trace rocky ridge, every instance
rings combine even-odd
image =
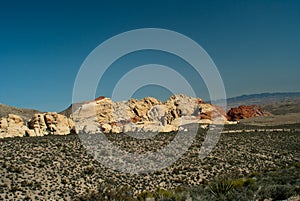
[[[201,128],[206,128],[210,124],[235,124],[237,120],[253,117],[270,115],[270,113],[264,111],[258,106],[241,106],[237,108],[232,108],[228,113],[219,106],[204,102],[199,98],[188,97],[182,94],[171,96],[165,103],[155,98],[151,97],[147,97],[141,100],[133,99],[126,101],[114,102],[110,99],[102,96],[92,101],[77,104],[70,113],[69,117],[55,112],[39,113],[34,114],[32,118],[26,121],[20,116],[14,114],[10,114],[0,119],[0,138],[13,137],[55,135],[65,135],[72,132],[92,134],[99,133],[115,133],[138,132],[142,133],[149,132],[158,132],[187,131],[186,124],[200,124]]]
[[[226,113],[222,108],[209,103],[205,103],[199,98],[188,97],[182,94],[177,95],[173,95],[164,103],[152,97],[147,97],[141,100],[131,99],[127,101],[114,102],[109,98],[102,97],[82,105],[71,115],[75,123],[77,133],[86,133],[93,134],[98,132],[109,133],[134,132],[169,132],[184,129],[183,125],[194,123],[199,123],[204,127],[210,124],[229,124],[235,122],[228,121]]]

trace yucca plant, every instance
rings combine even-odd
[[[209,185],[210,192],[217,198],[222,198],[228,194],[232,188],[233,186],[232,182],[227,179],[220,179],[222,180],[218,180]]]

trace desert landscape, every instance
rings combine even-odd
[[[10,112],[16,112],[15,107],[10,111],[8,105],[3,113],[0,127],[2,138],[0,142],[1,146],[0,167],[0,196],[2,200],[145,200],[149,201],[162,200],[286,200],[295,201],[300,199],[300,126],[299,99],[295,98],[268,102],[258,105],[239,106],[231,109],[226,113],[215,105],[182,95],[174,95],[166,104],[150,98],[139,100],[130,100],[127,107],[121,105],[130,115],[123,110],[118,112],[107,112],[108,108],[120,108],[120,103],[114,103],[103,97],[79,106],[77,110],[92,105],[97,108],[96,121],[99,125],[95,127],[95,118],[85,118],[85,126],[77,128],[72,122],[72,112],[52,113],[31,113],[32,117],[27,119],[25,113],[19,120],[18,115],[9,115]],[[97,143],[99,130],[114,145],[120,149],[130,153],[137,153],[141,154],[158,151],[169,144],[180,131],[188,135],[196,125],[198,129],[194,140],[186,153],[170,166],[156,171],[137,174],[126,173],[108,168],[101,161],[95,160],[93,155],[83,141],[85,137]],[[225,124],[219,140],[213,150],[207,157],[200,159],[199,152],[209,129],[215,129],[219,126],[212,118],[212,113],[217,113]],[[150,138],[140,139],[132,137],[123,132],[124,128],[128,129],[128,123],[131,130],[140,134],[158,132]],[[155,114],[152,108],[160,109]],[[7,126],[2,125],[7,120]],[[219,117],[216,122],[221,122]],[[166,110],[162,109],[165,104]],[[16,111],[25,111],[21,109]]]
[[[214,0],[156,0],[66,1],[27,1],[0,1],[0,201],[300,201],[300,30],[300,0]]]

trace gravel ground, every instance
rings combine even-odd
[[[158,187],[170,189],[180,186],[196,186],[207,182],[221,175],[229,175],[244,176],[254,172],[265,172],[285,167],[300,161],[300,132],[272,132],[222,134],[214,150],[205,158],[200,161],[198,154],[205,135],[204,130],[200,130],[191,147],[181,158],[172,165],[159,171],[141,174],[133,174],[118,172],[107,168],[88,154],[78,135],[58,136],[31,137],[4,139],[0,139],[0,200],[73,200],[96,188],[98,184],[112,185],[117,188],[121,186],[131,186],[136,194],[140,193],[145,190],[153,190]],[[150,139],[137,139],[124,135],[111,134],[106,137],[116,146],[123,150],[133,153],[147,153],[161,149],[174,139],[175,134],[168,133],[158,135]]]

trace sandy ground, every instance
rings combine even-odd
[[[280,115],[274,115],[265,117],[261,116],[262,117],[256,117],[243,120],[239,121],[243,124],[249,125],[264,126],[272,126],[290,124],[299,124],[300,122],[300,113],[286,113],[288,114]]]

